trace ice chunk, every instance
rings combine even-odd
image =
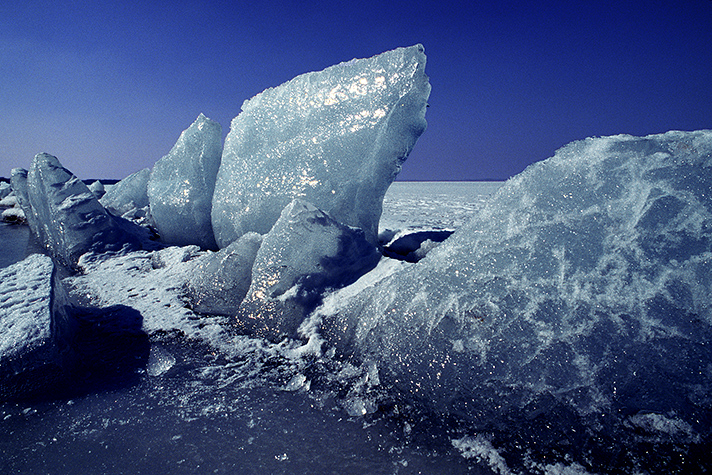
[[[389,237],[388,243],[384,247],[384,255],[396,259],[405,260],[411,262],[417,262],[425,256],[440,243],[452,235],[453,231],[449,230],[435,229],[430,229],[410,230],[410,229],[395,234]],[[378,238],[386,237],[385,233],[381,233]]]
[[[147,193],[147,184],[152,170],[146,168],[130,175],[112,186],[100,200],[100,203],[110,212],[117,216],[123,216],[130,219],[136,216],[145,216],[149,206],[149,201]]]
[[[0,199],[0,208],[10,208],[14,207],[19,204],[16,196],[15,194],[11,192],[11,193],[5,196],[4,198]]]
[[[91,250],[101,252],[120,249],[126,244],[134,242],[134,238],[124,235],[116,221],[106,211],[84,183],[62,166],[57,158],[48,154],[37,154],[34,159],[27,176],[27,191],[29,202],[35,221],[33,230],[41,241],[57,259],[68,265],[76,263],[79,256]]]
[[[494,419],[509,411],[537,410],[544,395],[585,415],[614,405],[625,414],[642,410],[690,415],[687,402],[697,398],[690,388],[712,388],[712,348],[708,343],[712,333],[712,162],[712,131],[666,133],[640,138],[622,135],[575,142],[558,151],[554,157],[534,165],[505,184],[471,221],[419,262],[363,291],[348,307],[323,315],[323,334],[343,352],[373,358],[389,381],[411,396],[444,411],[453,411],[479,420]]]
[[[12,188],[9,183],[3,181],[1,182],[0,183],[0,200],[4,199],[7,196],[12,192]]]
[[[89,189],[94,195],[97,199],[101,199],[104,196],[105,192],[105,188],[103,184],[98,180],[96,180],[88,186]]]
[[[177,142],[169,153],[157,162],[152,170],[147,189],[152,217],[160,235],[161,241],[173,245],[183,245],[196,244],[207,249],[216,249],[211,222],[211,214],[212,200],[216,177],[222,155],[222,129],[220,125],[200,114],[191,126],[181,134]]]
[[[148,374],[155,377],[160,376],[166,373],[175,365],[176,361],[175,357],[168,351],[161,346],[157,344],[151,347],[146,368]]]
[[[33,233],[37,236],[39,231],[36,214],[30,205],[28,192],[27,181],[28,171],[21,168],[14,168],[11,172],[11,185],[16,196],[19,205],[22,210],[28,225]]]
[[[375,244],[384,194],[426,126],[425,113],[430,86],[424,71],[426,59],[421,45],[398,49],[367,59],[354,60],[327,68],[323,71],[304,74],[276,88],[266,90],[243,104],[241,113],[233,120],[226,140],[213,199],[212,221],[217,244],[223,248],[246,232],[267,233],[278,219],[283,208],[295,198],[306,199],[341,223],[363,229],[368,240]]]
[[[18,379],[17,375],[32,371],[52,362],[55,357],[50,339],[51,317],[50,313],[53,263],[49,257],[39,254],[33,254],[22,261],[0,270],[0,400],[5,400],[13,384],[8,381]]]
[[[273,339],[277,339],[285,335],[294,335],[308,311],[313,310],[319,302],[324,291],[330,288],[338,288],[356,281],[361,275],[375,267],[381,256],[375,246],[367,242],[362,231],[345,226],[311,204],[302,200],[293,200],[283,211],[279,219],[264,238],[252,268],[252,282],[248,292],[239,309],[238,320],[249,332]]]
[[[2,212],[2,221],[13,224],[17,224],[26,222],[26,217],[23,210],[19,207],[15,207],[11,208],[5,209]]]
[[[237,314],[240,304],[247,293],[251,283],[252,275],[252,267],[262,240],[262,236],[256,233],[247,233],[227,247],[215,253],[208,253],[195,261],[196,266],[191,275],[188,284],[188,293],[192,308],[197,312],[207,314],[233,316]]]

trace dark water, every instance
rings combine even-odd
[[[0,223],[0,268],[7,267],[22,260],[30,254],[41,251],[32,237],[28,226]]]

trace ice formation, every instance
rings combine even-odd
[[[711,386],[712,351],[707,343],[712,335],[712,192],[712,131],[670,133],[639,138],[626,135],[577,141],[559,150],[554,157],[536,164],[506,183],[470,222],[419,262],[361,292],[348,307],[322,314],[324,335],[343,352],[378,361],[389,381],[414,398],[433,406],[437,410],[463,414],[473,421],[492,421],[512,411],[534,411],[546,396],[584,416],[611,407],[628,414],[639,411],[674,412],[690,422],[698,400],[691,388]]]
[[[283,211],[279,219],[263,240],[252,267],[252,282],[248,292],[239,309],[238,320],[250,333],[276,340],[284,335],[293,336],[308,312],[315,308],[325,290],[350,284],[363,274],[375,267],[381,257],[375,246],[365,239],[363,231],[345,226],[311,204],[302,200],[293,200]]]
[[[26,379],[31,383],[32,379],[31,372],[53,363],[56,356],[53,352],[50,330],[51,326],[50,309],[53,265],[50,257],[34,254],[22,261],[0,271],[0,400],[4,400],[16,391],[15,386],[22,383],[21,379]]]
[[[34,159],[27,175],[27,204],[21,199],[25,215],[34,215],[30,223],[34,233],[50,252],[65,265],[72,265],[78,260],[79,256],[91,250],[99,252],[121,249],[124,245],[133,242],[133,238],[124,235],[117,222],[106,211],[85,184],[61,165],[57,158],[48,154],[37,154]],[[18,172],[18,185],[22,181]]]
[[[196,244],[207,249],[216,248],[211,222],[211,208],[216,176],[220,163],[222,151],[222,129],[220,125],[200,114],[191,126],[182,133],[170,152],[156,163],[151,173],[147,188],[151,214],[162,241],[171,245],[183,245]]]
[[[0,200],[4,199],[7,196],[12,192],[12,188],[9,183],[5,182],[0,182]]]
[[[98,180],[96,180],[88,186],[89,189],[94,195],[97,199],[101,199],[104,195],[106,191],[104,185]]]
[[[16,196],[18,204],[22,210],[28,225],[34,234],[37,235],[38,225],[36,216],[30,205],[28,192],[27,181],[28,171],[21,168],[14,168],[11,172],[11,185]]]
[[[218,252],[206,254],[195,260],[196,267],[192,270],[187,286],[189,299],[192,307],[196,312],[207,314],[233,316],[237,314],[240,304],[248,292],[252,279],[252,267],[262,240],[262,235],[255,233],[247,233],[231,244]]]
[[[417,45],[387,52],[368,59],[355,60],[299,76],[280,86],[263,92],[243,104],[242,111],[232,122],[225,144],[213,199],[212,222],[217,243],[222,249],[246,232],[267,233],[279,217],[283,208],[295,198],[306,199],[341,223],[363,229],[368,240],[375,243],[384,194],[426,126],[425,111],[431,87],[424,71],[426,61],[423,46]]]
[[[147,168],[134,173],[125,178],[111,187],[100,200],[100,203],[110,212],[117,216],[122,216],[127,218],[142,217],[146,216],[149,205],[149,201],[147,193],[147,185],[151,174],[151,170]]]

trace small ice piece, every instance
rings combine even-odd
[[[220,165],[222,150],[222,128],[219,123],[213,121],[200,114],[191,126],[182,132],[178,140],[169,153],[158,161],[152,170],[147,189],[152,217],[159,233],[161,241],[171,245],[183,245],[196,244],[205,249],[213,249],[217,248],[213,234],[211,220],[212,200],[217,172]]]
[[[102,206],[85,184],[60,164],[59,160],[51,155],[43,153],[35,156],[27,176],[27,194],[34,221],[33,230],[45,247],[58,259],[66,265],[74,265],[80,256],[89,251],[101,252],[120,249],[129,242],[134,242],[134,238],[124,234],[115,220]],[[26,215],[30,213],[23,207]]]
[[[0,199],[0,208],[10,208],[14,207],[18,205],[18,201],[17,196],[13,193],[11,191],[11,193],[5,196],[4,198]]]
[[[292,377],[283,390],[292,392],[300,389],[305,386],[305,383],[307,383],[307,377],[300,372]]]
[[[191,272],[187,287],[188,298],[194,311],[204,314],[233,316],[237,314],[240,305],[250,287],[252,276],[252,267],[262,240],[262,236],[256,233],[247,233],[227,247],[217,252],[210,252],[195,260],[195,266]]]
[[[149,201],[147,193],[147,184],[152,170],[146,168],[130,175],[117,183],[110,188],[100,200],[100,202],[108,211],[117,216],[123,216],[129,219],[137,214],[145,216],[145,211],[149,206]]]
[[[286,335],[293,336],[307,313],[317,306],[325,289],[338,288],[354,282],[362,275],[375,267],[381,257],[376,247],[369,243],[361,230],[347,227],[306,201],[294,200],[284,208],[279,219],[263,240],[252,268],[252,282],[238,313],[238,322],[250,333],[276,340]]]
[[[175,365],[176,361],[174,356],[160,345],[156,345],[151,345],[151,347],[146,368],[147,373],[151,376],[155,377],[163,375]]]
[[[97,199],[101,199],[104,196],[105,192],[105,188],[103,184],[98,180],[96,180],[88,186],[89,189],[94,195]]]
[[[222,249],[246,232],[267,233],[278,219],[283,208],[295,198],[307,200],[340,222],[363,230],[368,241],[375,244],[384,195],[419,137],[426,128],[425,114],[430,85],[424,71],[426,60],[422,44],[390,51],[367,59],[357,59],[330,67],[322,71],[301,75],[278,87],[268,89],[243,104],[241,113],[233,120],[225,144],[213,199],[212,222],[217,243]]]

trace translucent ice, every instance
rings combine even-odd
[[[222,129],[220,125],[201,114],[193,124],[181,134],[177,142],[169,153],[157,162],[152,170],[147,189],[152,217],[163,242],[173,245],[183,245],[196,244],[208,249],[216,248],[211,222],[211,208],[216,176],[220,163],[222,151]]]
[[[248,292],[239,309],[238,320],[250,332],[273,339],[294,334],[308,312],[316,306],[325,290],[350,284],[363,274],[375,267],[381,257],[375,246],[367,242],[361,230],[350,228],[337,222],[325,213],[306,201],[294,200],[283,211],[278,221],[264,238],[252,268],[252,282]]]
[[[398,49],[367,59],[354,60],[300,76],[276,88],[266,90],[243,104],[242,111],[232,122],[225,144],[213,200],[212,223],[218,245],[223,248],[246,232],[267,233],[279,217],[283,208],[295,198],[303,198],[326,212],[339,222],[363,229],[368,240],[375,243],[384,194],[426,126],[425,113],[430,86],[424,71],[426,59],[421,45]]]
[[[100,200],[100,203],[110,212],[117,216],[123,216],[129,219],[138,216],[145,216],[149,206],[149,202],[147,192],[147,184],[151,174],[151,170],[147,168],[132,174],[122,180],[111,187]]]
[[[363,291],[347,308],[324,315],[323,333],[345,353],[373,358],[386,377],[406,393],[443,411],[464,413],[473,420],[496,420],[504,411],[537,410],[545,394],[585,415],[613,406],[628,414],[643,410],[686,415],[682,420],[692,424],[695,401],[694,387],[712,387],[712,349],[708,343],[712,332],[712,163],[712,131],[672,132],[640,138],[623,135],[575,142],[559,150],[554,157],[536,164],[506,183],[470,222],[419,262]]]
[[[195,260],[196,266],[191,273],[187,288],[192,307],[196,312],[208,314],[233,316],[237,314],[240,304],[247,293],[251,283],[252,275],[252,267],[262,240],[262,236],[256,233],[247,233],[227,247],[215,253],[209,253]]]
[[[61,165],[57,158],[48,154],[37,154],[34,159],[27,176],[27,190],[29,205],[34,216],[34,231],[39,239],[57,259],[68,265],[76,263],[79,257],[90,250],[99,251],[118,250],[133,239],[124,235],[113,217],[109,215],[85,184]]]

